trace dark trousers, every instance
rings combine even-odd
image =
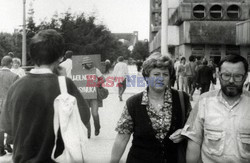
[[[120,96],[121,98],[126,88],[126,79],[124,79],[123,82],[117,84],[118,86],[119,91],[118,89],[119,98]]]
[[[211,84],[202,84],[200,85],[201,87],[200,94],[204,93],[209,91],[210,85]]]
[[[4,149],[4,134],[5,132],[4,131],[0,131],[0,150]],[[13,144],[12,143],[13,140],[11,136],[7,135],[6,144],[7,145]]]

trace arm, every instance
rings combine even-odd
[[[115,141],[113,145],[111,156],[111,160],[110,163],[119,163],[120,160],[126,148],[128,142],[130,138],[130,134],[120,134],[118,133],[116,137]]]
[[[189,139],[188,142],[188,144],[186,154],[186,159],[187,163],[198,163],[198,162],[200,159],[201,146],[193,141]]]
[[[97,78],[98,79],[97,86],[100,87],[106,80],[102,73],[101,73],[99,69],[96,68],[96,72]]]

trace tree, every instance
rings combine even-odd
[[[131,57],[135,59],[141,59],[145,60],[149,55],[149,50],[148,41],[146,41],[142,42],[144,41],[138,41],[135,45],[132,51]]]
[[[125,58],[129,58],[130,52],[127,46],[118,41],[104,25],[100,24],[96,24],[96,18],[93,16],[86,17],[84,13],[74,15],[69,11],[58,16],[56,12],[51,19],[45,19],[37,25],[34,21],[34,11],[32,5],[30,5],[27,22],[27,45],[29,45],[31,38],[39,31],[45,29],[54,29],[60,32],[63,36],[65,40],[65,50],[73,50],[76,55],[96,54],[100,54],[102,61],[109,59],[112,61],[116,60],[118,56],[124,56]],[[21,30],[12,35],[0,34],[0,51],[1,55],[5,55],[7,51],[11,51],[16,50],[21,57],[22,39]],[[27,55],[27,65],[30,65],[29,59],[29,55]],[[15,46],[12,45],[19,45]]]

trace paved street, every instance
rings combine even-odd
[[[109,162],[112,147],[116,134],[114,130],[117,122],[120,116],[123,109],[123,107],[127,98],[128,98],[132,95],[141,91],[144,90],[144,87],[128,87],[125,92],[124,95],[123,100],[125,101],[120,102],[118,96],[118,88],[116,87],[111,87],[107,89],[109,89],[110,93],[107,99],[104,100],[104,107],[100,108],[99,109],[100,118],[101,124],[101,131],[99,136],[94,136],[93,122],[91,118],[92,128],[92,132],[91,139],[87,140],[86,147],[87,152],[85,156],[86,156],[86,161],[89,163],[105,163]],[[4,157],[0,157],[0,162],[3,163],[10,163],[11,157],[10,153]],[[129,71],[130,75],[137,75],[136,67],[134,66],[129,66]],[[126,157],[130,146],[131,146],[131,141],[128,145],[124,154],[121,162],[125,162]],[[194,102],[192,102],[192,106],[194,103],[198,98],[199,91],[196,91],[194,97]],[[140,75],[137,76],[141,76],[141,73]]]

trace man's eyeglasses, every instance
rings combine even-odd
[[[222,80],[227,81],[228,81],[232,78],[230,77],[233,77],[233,79],[235,82],[239,82],[243,81],[245,75],[241,74],[237,74],[225,73],[221,73],[220,75]]]

